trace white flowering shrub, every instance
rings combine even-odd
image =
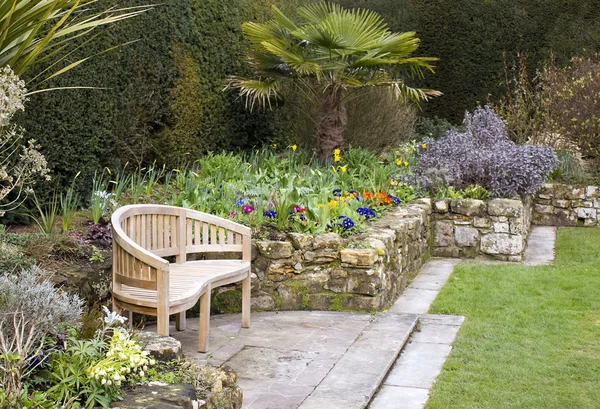
[[[47,162],[43,155],[39,151],[39,147],[33,139],[22,145],[24,129],[10,124],[13,115],[18,111],[23,111],[26,99],[26,92],[25,83],[16,76],[8,65],[0,70],[0,217],[6,211],[14,208],[20,203],[19,199],[35,181],[38,178],[50,179]],[[11,199],[7,204],[4,199],[13,191]]]

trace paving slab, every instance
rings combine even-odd
[[[370,404],[370,408],[387,409],[422,409],[425,405],[428,399],[428,389],[394,386],[390,385],[381,390]]]
[[[542,226],[534,226],[529,236],[524,256],[524,264],[533,266],[540,265],[547,265],[554,262],[555,255],[556,227]]]

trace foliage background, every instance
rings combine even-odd
[[[166,162],[168,167],[176,167],[210,150],[246,150],[267,142],[277,142],[282,146],[303,141],[310,144],[313,126],[306,118],[308,111],[299,100],[272,112],[248,112],[234,94],[221,92],[226,75],[245,73],[241,27],[242,21],[267,19],[272,3],[291,15],[297,6],[311,0],[166,0],[148,13],[119,23],[107,29],[78,55],[70,56],[70,61],[127,41],[140,40],[90,60],[83,65],[58,78],[48,86],[89,85],[109,88],[105,90],[66,90],[33,95],[20,119],[27,132],[26,137],[38,140],[53,172],[64,178],[63,185],[68,185],[78,171],[82,171],[81,183],[89,182],[94,171],[103,167],[116,168],[129,162],[133,165]],[[459,122],[464,112],[487,100],[489,95],[495,100],[503,96],[503,51],[516,58],[516,51],[525,50],[529,53],[529,68],[533,73],[552,48],[560,62],[566,63],[572,55],[581,54],[584,47],[593,50],[600,49],[600,22],[594,0],[568,1],[487,0],[483,1],[401,0],[338,0],[343,6],[368,7],[382,14],[393,31],[415,30],[422,41],[420,54],[440,57],[436,75],[428,75],[423,85],[443,91],[445,95],[423,106],[424,114]],[[113,5],[126,6],[154,3],[140,0],[98,0],[98,9]]]

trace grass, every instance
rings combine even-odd
[[[484,265],[474,262],[464,262],[459,265],[431,308],[430,313],[464,315],[466,319],[455,342],[454,347],[433,389],[426,409],[451,408],[536,408],[600,408],[600,250],[600,230],[571,228],[558,230],[556,263],[551,266],[526,267],[519,265]]]

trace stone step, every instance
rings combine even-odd
[[[383,381],[417,324],[418,316],[414,314],[383,313],[377,315],[347,350],[341,358],[298,408],[303,409],[361,409],[366,407]]]

